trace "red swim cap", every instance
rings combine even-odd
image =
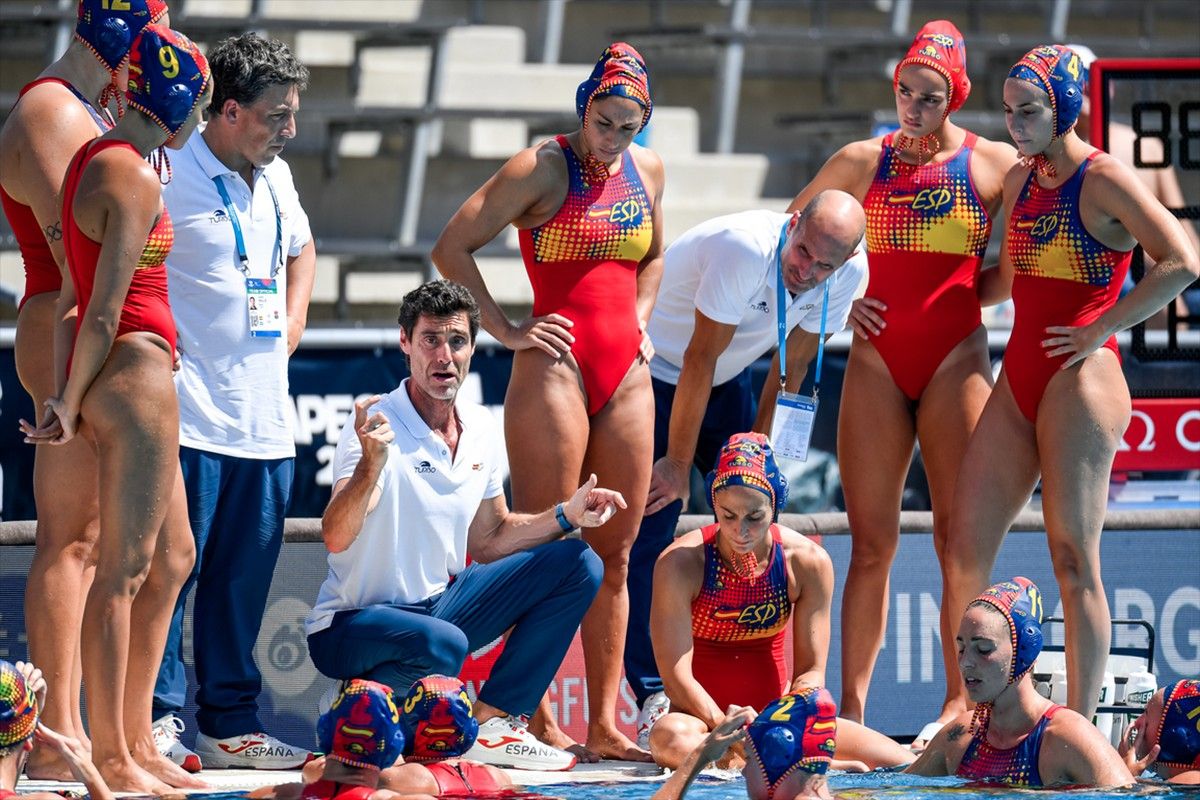
[[[948,82],[948,99],[947,114],[957,111],[966,101],[972,87],[967,73],[965,44],[961,33],[954,24],[946,20],[936,20],[927,23],[918,31],[905,57],[899,61],[894,72],[894,87],[898,88],[900,72],[906,67],[914,64],[930,68],[938,72]]]

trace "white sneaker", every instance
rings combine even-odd
[[[670,701],[662,690],[649,696],[639,711],[636,723],[636,745],[644,750],[649,750],[649,738],[651,729],[656,722],[669,712]]]
[[[203,767],[201,760],[197,754],[186,747],[180,740],[180,735],[185,729],[185,723],[172,712],[154,721],[152,727],[153,740],[158,752],[186,771],[192,773],[200,772]]]
[[[266,769],[273,770],[299,769],[314,756],[309,751],[289,745],[263,732],[257,732],[221,739],[216,739],[199,732],[196,741],[196,751],[207,767],[212,768]]]
[[[529,732],[524,721],[508,716],[492,718],[480,724],[477,742],[461,757],[500,767],[546,771],[564,771],[575,767],[577,757],[566,751],[551,747],[541,742]]]

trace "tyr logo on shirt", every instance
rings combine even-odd
[[[761,300],[756,303],[750,303],[750,309],[764,313],[769,313],[769,306],[765,300]]]
[[[228,222],[228,216],[225,210],[217,208],[209,218],[210,223],[215,224],[219,224]]]
[[[435,467],[427,461],[422,461],[414,465],[415,472],[421,474],[432,474],[437,472]]]

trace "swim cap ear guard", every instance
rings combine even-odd
[[[416,681],[404,697],[401,721],[408,741],[407,756],[416,761],[428,761],[459,757],[472,747],[478,735],[479,723],[473,716],[472,704],[464,684],[456,678],[440,675],[431,675]]]
[[[747,750],[753,753],[760,766],[770,797],[785,778],[798,770],[814,774],[825,774],[833,758],[836,745],[836,705],[826,688],[811,687],[785,695],[767,705],[747,730]]]
[[[746,486],[766,494],[771,502],[775,521],[786,505],[788,490],[787,480],[779,469],[767,436],[757,433],[741,433],[731,436],[719,453],[716,467],[706,477],[708,499],[712,507],[716,509],[715,496],[716,492],[729,486],[739,485]]]
[[[9,749],[21,744],[33,735],[38,722],[39,714],[35,695],[26,682],[23,676],[12,663],[0,659],[0,749]]]
[[[1175,682],[1164,688],[1164,708],[1160,721],[1157,739],[1160,750],[1156,762],[1167,766],[1189,770],[1200,769],[1200,694],[1200,680],[1190,679]]]
[[[86,46],[101,62],[108,71],[116,73],[129,56],[132,45],[136,38],[147,25],[158,22],[167,12],[167,4],[161,0],[124,0],[120,3],[109,0],[79,0],[74,38]]]
[[[1027,578],[1017,576],[1008,581],[995,584],[976,598],[973,603],[984,603],[998,610],[1005,618],[1009,629],[1012,652],[1008,685],[1015,684],[1030,671],[1043,648],[1044,638],[1042,629],[1043,615],[1043,602],[1041,594],[1035,584]],[[986,726],[991,710],[991,703],[981,703],[976,706],[975,716],[972,722],[973,729],[980,725]]]
[[[318,718],[317,733],[319,746],[330,759],[358,768],[379,770],[392,766],[403,753],[405,737],[400,724],[399,712],[393,700],[391,688],[376,682],[355,678],[339,693],[330,709]]]

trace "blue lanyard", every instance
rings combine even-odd
[[[245,275],[250,276],[249,260],[239,219],[226,188],[220,176],[214,176],[212,179],[224,203],[233,229],[237,256],[239,260],[240,268]],[[275,220],[275,259],[270,272],[270,277],[275,278],[283,264],[282,246],[281,213],[276,193],[267,176],[263,173],[262,178],[266,184],[271,196],[274,208]],[[251,198],[251,209],[253,202]]]
[[[789,296],[784,285],[782,274],[782,253],[787,239],[790,218],[781,229],[778,242],[775,261],[777,280],[777,311],[778,347],[780,366],[780,389],[784,390],[786,383],[786,349],[787,327],[786,319]],[[824,284],[820,329],[816,367],[814,377],[814,397],[818,395],[823,362],[829,293],[828,278]]]

